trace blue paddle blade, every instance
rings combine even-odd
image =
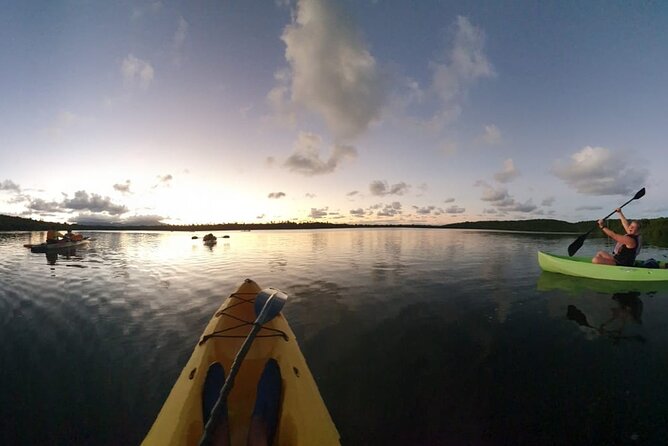
[[[258,318],[257,323],[263,324],[269,321],[278,315],[281,311],[287,300],[288,296],[286,293],[274,288],[265,288],[256,295],[254,308],[256,315]]]

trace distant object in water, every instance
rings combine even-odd
[[[227,239],[231,237],[229,235],[225,235],[221,237],[225,239]]]
[[[203,237],[203,240],[204,244],[208,245],[212,245],[217,243],[217,239],[213,234],[209,233]]]
[[[194,240],[198,239],[198,236],[193,236],[190,238]]]

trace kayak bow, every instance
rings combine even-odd
[[[318,388],[287,322],[282,313],[263,325],[240,367],[239,372],[227,400],[227,414],[232,445],[245,445],[256,397],[258,381],[268,360],[273,359],[278,363],[282,385],[278,425],[273,443],[278,446],[319,445],[340,445],[339,435],[319,392]],[[247,279],[222,305],[210,321],[142,444],[147,445],[197,445],[203,433],[205,423],[202,406],[203,389],[209,367],[215,363],[221,364],[226,375],[230,372],[232,363],[242,344],[252,329],[255,318],[254,301],[261,289],[254,281]]]

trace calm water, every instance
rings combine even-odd
[[[285,290],[291,296],[285,310],[345,444],[470,444],[474,445],[537,444],[664,444],[668,434],[668,286],[651,286],[638,289],[541,273],[536,260],[537,249],[563,253],[575,237],[447,230],[383,229],[375,230],[270,231],[232,232],[210,250],[188,233],[90,233],[97,240],[69,255],[32,254],[21,245],[41,241],[43,233],[0,233],[0,444],[138,444],[145,435],[208,320],[221,302],[245,277]],[[588,241],[580,253],[590,255],[603,246],[601,241]],[[646,248],[642,255],[664,260],[668,251]]]

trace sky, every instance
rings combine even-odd
[[[486,1],[285,0],[273,1],[52,1],[0,1],[0,214],[74,223],[195,224],[235,222],[314,221],[374,224],[444,224],[464,221],[551,218],[573,221],[601,218],[646,186],[647,195],[624,208],[629,218],[654,218],[668,215],[668,148],[668,2]]]

